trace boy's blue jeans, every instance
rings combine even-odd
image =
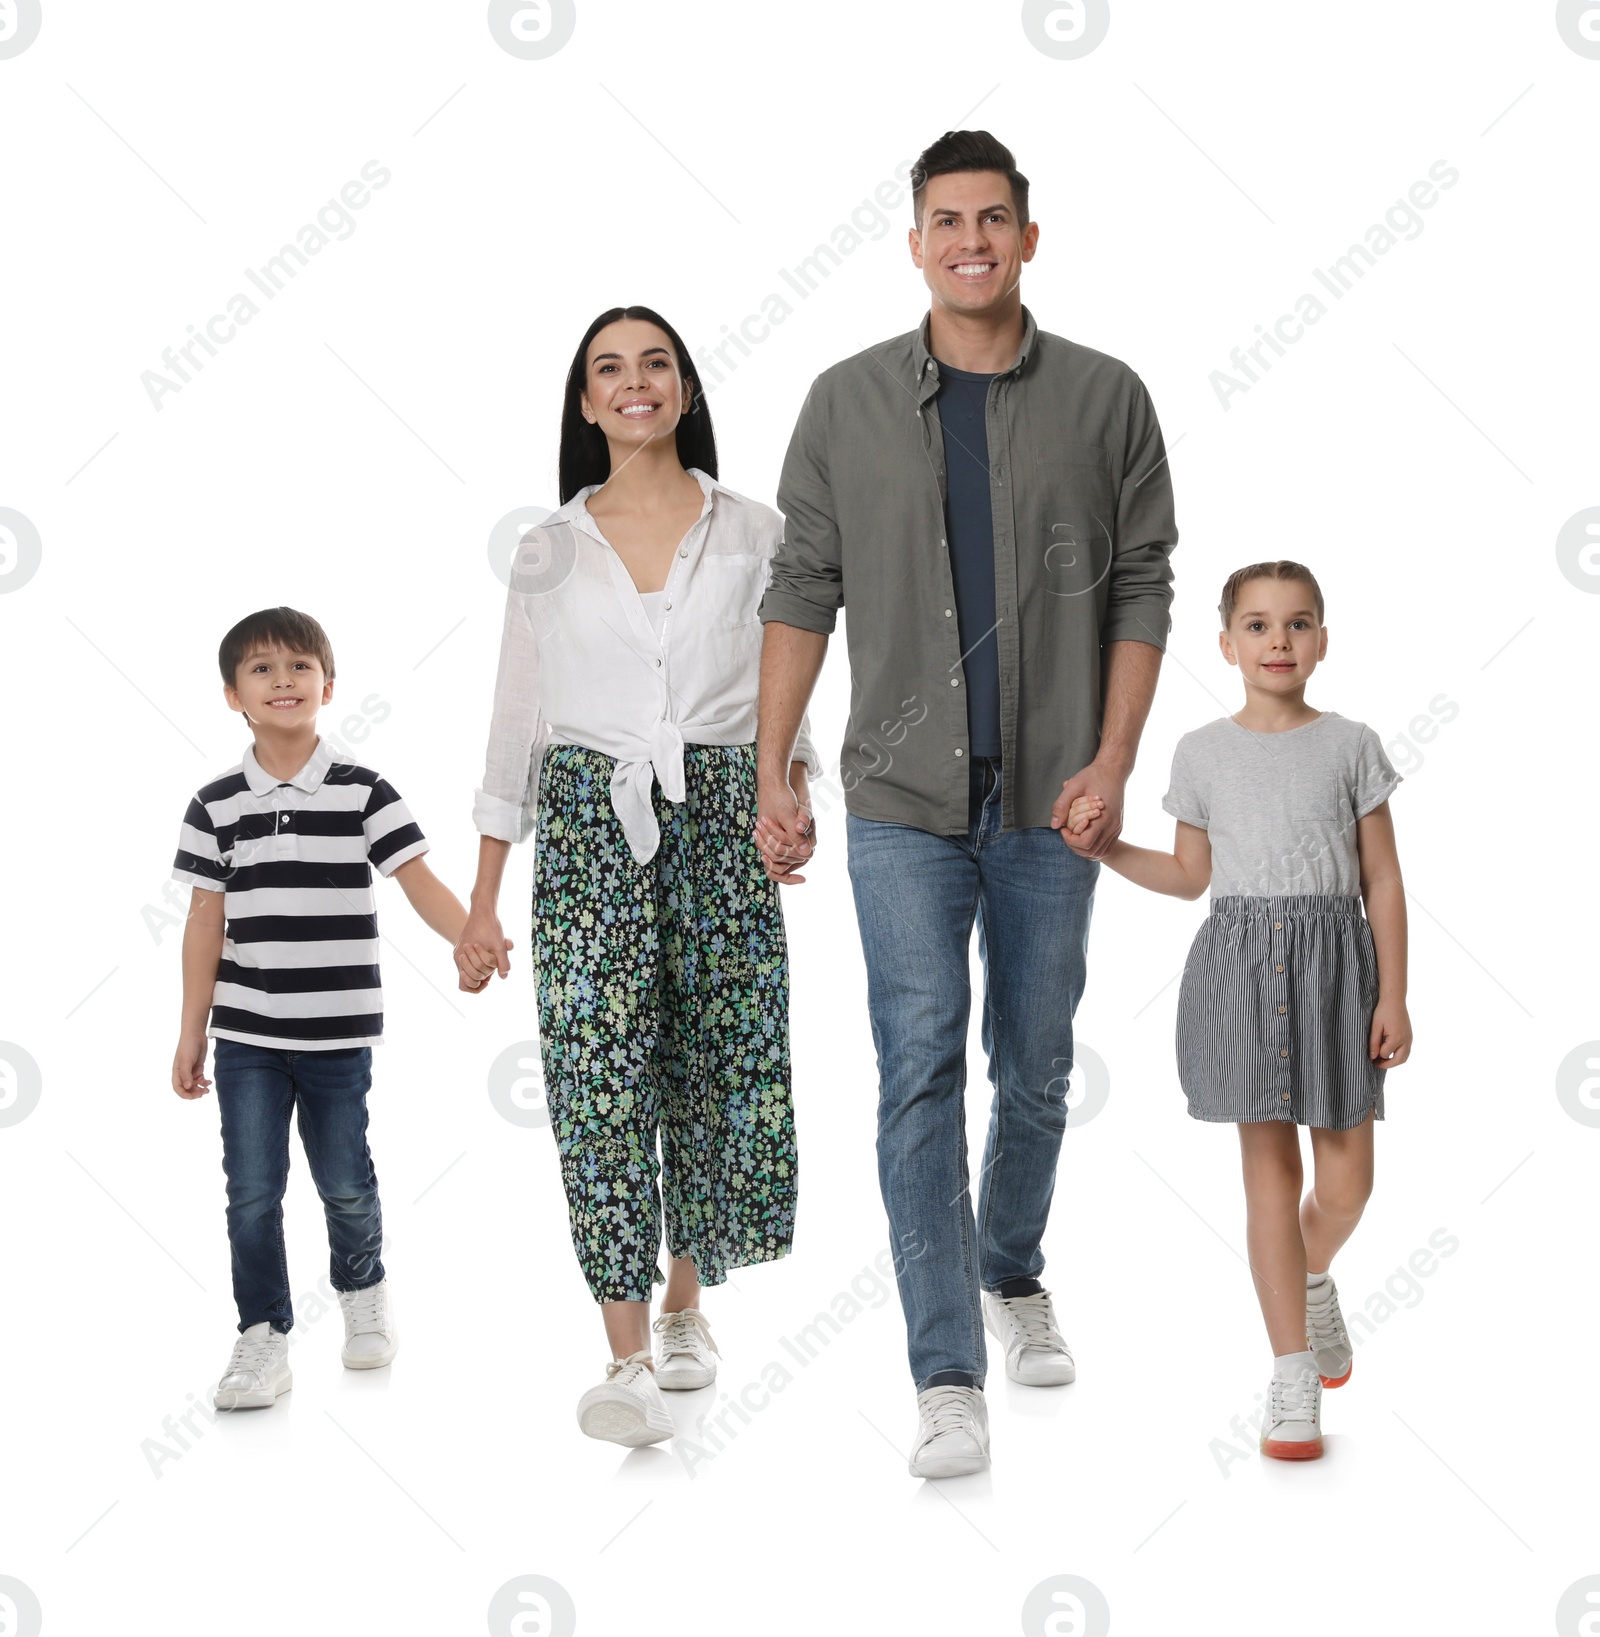
[[[970,773],[968,832],[952,836],[847,815],[848,859],[867,967],[870,1015],[880,1074],[878,1149],[880,1182],[895,1249],[911,1371],[918,1390],[943,1383],[983,1387],[987,1365],[980,1292],[1043,1272],[1042,1242],[1053,1192],[1073,1050],[1072,1019],[1084,986],[1088,927],[1099,864],[1081,858],[1048,826],[1002,833],[1000,760],[974,757]],[[982,1038],[994,1091],[975,1221],[970,1198],[964,1103],[971,992],[969,950],[975,920],[985,977]]]
[[[233,1285],[241,1332],[262,1320],[287,1333],[293,1322],[281,1207],[288,1179],[290,1123],[295,1110],[312,1177],[323,1203],[329,1236],[331,1284],[341,1292],[368,1288],[383,1279],[381,1214],[375,1173],[368,1147],[366,1095],[371,1083],[371,1047],[290,1051],[217,1038],[214,1077],[222,1128]]]

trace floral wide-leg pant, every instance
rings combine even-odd
[[[610,800],[613,758],[581,746],[557,745],[547,750],[541,771],[534,885],[533,926],[542,1062],[577,1256],[595,1301],[649,1300],[658,1269],[662,1206],[657,1193],[657,1132],[668,1252],[694,1258],[701,1284],[721,1284],[731,1268],[782,1257],[791,1247],[798,1181],[787,1027],[788,966],[778,887],[767,879],[751,834],[756,814],[754,745],[685,747],[686,800],[677,805],[653,790],[661,844],[648,864],[635,863]]]

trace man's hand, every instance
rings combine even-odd
[[[474,908],[470,910],[459,940],[453,950],[458,972],[458,988],[465,992],[482,992],[487,986],[488,979],[497,973],[503,979],[509,972],[508,952],[513,946],[513,942],[505,938],[497,915],[493,911]]]
[[[203,1074],[207,1052],[207,1038],[203,1031],[195,1036],[185,1035],[181,1037],[174,1058],[172,1072],[172,1086],[178,1096],[186,1100],[194,1100],[204,1096],[211,1090],[212,1082]]]
[[[1121,833],[1127,772],[1095,761],[1066,781],[1052,808],[1051,826],[1060,830],[1064,844],[1083,857],[1093,860],[1102,859]],[[1102,805],[1084,828],[1074,833],[1069,820],[1074,800],[1084,796],[1097,797]]]
[[[803,884],[806,877],[794,872],[811,858],[816,848],[815,820],[809,806],[802,802],[788,781],[758,779],[758,816],[753,835],[769,879],[782,885]]]

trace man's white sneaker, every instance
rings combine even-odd
[[[981,1297],[986,1328],[1004,1348],[1006,1372],[1010,1379],[1031,1386],[1070,1385],[1075,1379],[1074,1359],[1056,1324],[1049,1291],[1008,1299],[985,1291]]]
[[[227,1367],[214,1393],[214,1407],[219,1410],[270,1407],[278,1397],[292,1388],[292,1377],[287,1358],[287,1335],[272,1329],[266,1320],[249,1327],[239,1335]]]
[[[967,1475],[983,1471],[989,1464],[989,1432],[986,1404],[981,1389],[951,1384],[927,1389],[918,1394],[919,1434],[908,1463],[911,1475],[921,1478],[941,1478]]]
[[[651,1353],[643,1349],[623,1360],[614,1360],[606,1366],[607,1381],[585,1392],[578,1405],[578,1422],[585,1435],[632,1447],[656,1443],[672,1437],[675,1429],[650,1366]]]
[[[662,1312],[652,1327],[659,1338],[655,1356],[655,1382],[661,1390],[694,1390],[713,1385],[718,1367],[714,1356],[718,1352],[703,1314],[692,1308],[670,1313]]]
[[[387,1278],[363,1290],[337,1293],[345,1322],[345,1339],[341,1354],[344,1365],[352,1369],[371,1369],[388,1365],[397,1354],[398,1335],[388,1297]]]
[[[1325,1453],[1320,1426],[1320,1406],[1321,1384],[1310,1352],[1296,1356],[1305,1361],[1286,1370],[1281,1366],[1276,1367],[1270,1384],[1268,1412],[1261,1435],[1260,1447],[1263,1455],[1282,1460],[1306,1460],[1319,1458]]]
[[[1353,1366],[1353,1349],[1342,1316],[1333,1279],[1329,1274],[1318,1287],[1308,1288],[1306,1325],[1308,1346],[1315,1358],[1322,1386],[1332,1389],[1341,1386],[1349,1379]]]

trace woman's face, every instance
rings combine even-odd
[[[585,418],[600,428],[610,444],[641,446],[655,439],[674,436],[679,419],[689,409],[690,389],[682,376],[670,338],[659,327],[644,320],[622,319],[604,327],[595,335],[588,348],[581,405]]]

